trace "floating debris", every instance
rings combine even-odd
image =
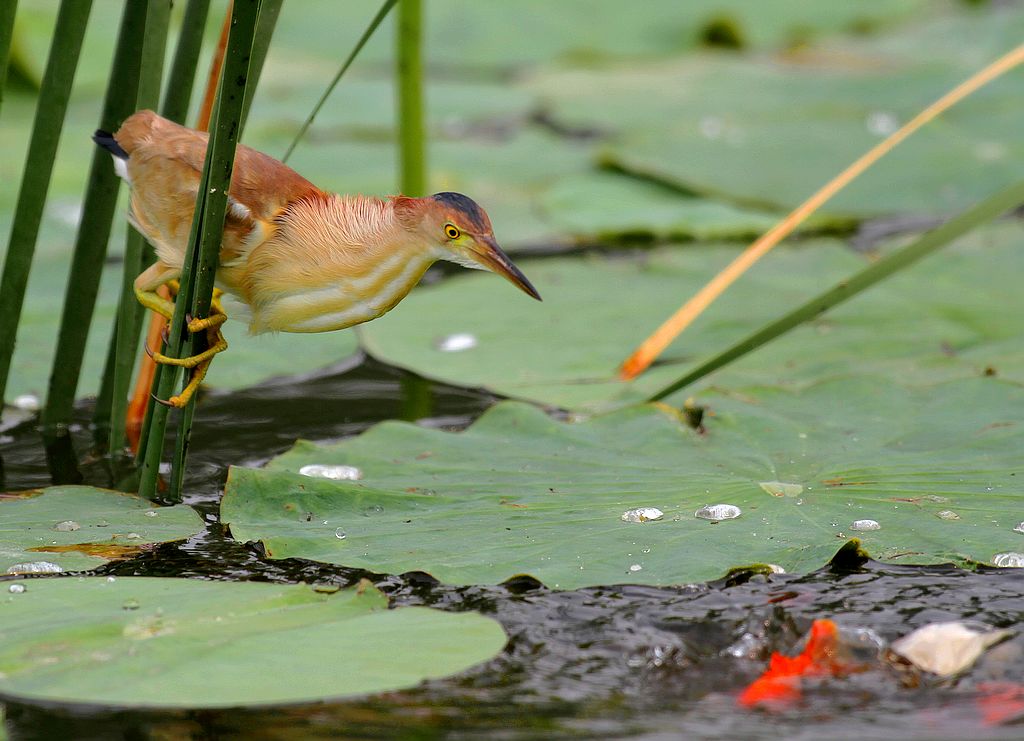
[[[334,480],[358,480],[362,478],[363,474],[361,470],[355,466],[343,465],[309,464],[299,468],[299,473],[306,476],[324,478]]]
[[[660,509],[653,507],[643,507],[628,510],[622,513],[620,519],[625,522],[634,523],[640,523],[662,519],[665,515]]]
[[[456,333],[439,339],[435,344],[435,348],[442,352],[459,352],[475,348],[478,344],[478,340],[474,335],[467,333]]]
[[[729,504],[717,504],[715,505],[707,505],[695,511],[694,516],[698,518],[708,520],[714,522],[719,522],[725,520],[738,518],[742,513],[739,507]]]
[[[62,532],[70,532],[79,530],[81,527],[78,522],[71,520],[67,520],[56,523],[53,527],[54,530]]]
[[[869,531],[880,530],[881,526],[877,521],[869,519],[855,520],[850,526],[850,529],[858,531]]]
[[[961,519],[959,515],[953,511],[949,510],[943,510],[936,513],[936,516],[944,520],[948,520],[952,521]]]
[[[931,623],[891,643],[891,651],[921,669],[940,676],[949,677],[959,674],[971,667],[986,649],[1010,636],[1013,630],[994,630],[983,624],[970,624],[959,621]]]
[[[11,584],[8,588],[9,593],[14,594],[20,594],[25,592],[26,588],[23,584],[15,583],[16,584]]]
[[[759,486],[766,492],[775,497],[795,497],[800,495],[804,490],[803,485],[799,484],[773,481],[767,482],[759,482]]]
[[[40,574],[63,573],[64,569],[60,566],[51,562],[43,561],[27,562],[14,564],[7,569],[7,574]]]
[[[1024,567],[1024,553],[1014,552],[1004,552],[995,554],[992,558],[992,562],[995,566],[1003,568],[1020,568]]]
[[[339,527],[334,531],[336,539],[342,540],[346,538],[347,534],[343,528]]]

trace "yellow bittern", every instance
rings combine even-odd
[[[342,195],[324,192],[278,160],[240,144],[236,151],[216,282],[218,289],[239,299],[250,310],[249,332],[322,332],[346,328],[380,317],[404,298],[434,261],[445,260],[501,274],[533,298],[541,299],[534,287],[497,244],[488,215],[470,197],[448,192],[427,197]],[[141,304],[170,319],[175,306],[155,291],[180,277],[209,135],[174,123],[146,109],[130,116],[115,134],[97,130],[93,140],[113,154],[115,171],[131,185],[129,221],[155,248],[158,260],[135,280],[135,292]],[[185,405],[201,381],[213,356],[227,347],[218,327],[227,319],[219,301],[214,300],[209,318],[189,320],[189,332],[208,332],[209,349],[188,358],[172,358],[154,352],[155,361],[195,369],[187,388],[167,402],[178,408]]]

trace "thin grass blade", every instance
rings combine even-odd
[[[189,246],[184,262],[174,316],[171,322],[167,354],[180,358],[190,345],[186,340],[185,315],[189,313],[196,317],[208,316],[218,261],[227,204],[227,192],[230,182],[249,74],[249,70],[260,5],[259,0],[235,0],[228,42],[206,157],[193,219]],[[169,410],[160,404],[153,408],[140,483],[140,494],[151,499],[156,497],[159,467]],[[178,374],[165,367],[159,378],[158,397],[166,399],[174,393]],[[170,500],[181,500],[180,486],[167,492]],[[189,434],[183,425],[178,432],[179,436]],[[181,473],[174,478],[180,485]]]
[[[304,136],[330,95],[369,39],[374,33],[398,0],[385,0],[381,7],[359,39],[354,47],[298,131],[282,158],[282,162],[287,162],[299,142]]]
[[[815,318],[834,306],[851,299],[870,287],[912,265],[921,259],[949,244],[978,226],[988,222],[1024,202],[1024,182],[1020,182],[997,193],[903,248],[899,249],[770,323],[701,364],[676,381],[661,389],[650,397],[649,401],[660,400],[740,358],[803,323]]]
[[[0,403],[4,398],[25,294],[58,146],[62,132],[73,81],[93,0],[63,0],[59,10],[48,60],[39,95],[33,127],[0,285]]]

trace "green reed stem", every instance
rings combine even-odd
[[[193,218],[189,245],[184,261],[174,316],[170,324],[166,354],[182,358],[184,352],[190,352],[192,343],[185,328],[185,316],[189,313],[196,317],[208,317],[218,262],[227,203],[227,192],[230,181],[249,74],[249,69],[260,7],[260,0],[234,0],[232,22],[217,99],[210,128],[210,138]],[[162,404],[153,407],[140,483],[140,495],[152,499],[156,497],[158,474],[169,410]],[[160,374],[157,395],[164,400],[173,395],[179,375],[169,367]],[[181,501],[181,472],[174,474],[175,487],[168,492],[168,499]],[[183,456],[176,466],[182,469],[189,431],[184,423],[177,434],[186,438],[179,446]]]
[[[115,345],[113,369],[108,368],[102,382],[100,398],[104,398],[103,387],[111,386],[109,405],[98,407],[94,421],[97,432],[107,428],[109,435],[108,449],[112,455],[119,455],[125,447],[125,421],[128,404],[128,395],[135,363],[144,313],[134,294],[134,281],[144,268],[145,237],[132,227],[128,226],[123,263],[122,284],[116,328],[111,340]],[[159,100],[170,14],[170,4],[164,0],[152,0],[148,5],[149,9],[143,46],[136,109],[155,108]]]
[[[0,4],[0,103],[2,103],[3,93],[6,83],[6,78],[11,44],[13,37],[14,20],[17,7],[17,0],[6,0]]]
[[[42,415],[44,437],[66,435],[66,427],[70,420],[88,333],[94,310],[117,198],[119,183],[107,152],[93,146],[94,150],[83,207],[83,214],[73,253],[47,400]],[[142,50],[149,3],[126,0],[111,71],[98,128],[114,132],[123,120],[135,110]]]
[[[173,61],[168,78],[161,108],[161,115],[178,123],[185,123],[191,99],[204,33],[208,18],[210,0],[188,0],[184,14]]]
[[[422,22],[422,0],[400,0],[397,33],[398,118],[400,158],[400,188],[402,193],[411,196],[422,196],[426,189],[426,172],[423,109],[423,74],[421,50]]]
[[[648,401],[657,401],[719,369],[805,322],[815,318],[834,306],[849,299],[943,247],[980,225],[988,222],[1024,202],[1024,182],[1019,182],[991,196],[975,206],[904,247],[895,251],[776,320],[769,323],[727,349],[704,362],[682,377],[652,395]]]
[[[24,170],[0,284],[0,404],[4,398],[26,289],[53,168],[86,26],[93,0],[63,0],[59,10],[48,60],[41,86]]]
[[[373,34],[398,0],[385,0],[381,7],[361,36],[352,50],[296,134],[282,158],[282,162],[287,162],[299,142],[306,133],[328,98],[369,39]]]
[[[247,120],[253,97],[257,91],[263,68],[284,0],[262,0],[256,34],[253,43],[249,74],[249,81],[242,109],[239,127],[243,132]]]

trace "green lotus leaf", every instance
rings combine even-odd
[[[577,422],[557,421],[529,404],[501,403],[461,434],[387,421],[356,438],[326,446],[302,442],[261,469],[231,468],[220,516],[237,540],[262,542],[271,558],[299,557],[381,572],[423,571],[452,584],[494,584],[525,573],[558,590],[617,583],[674,585],[721,577],[732,567],[770,563],[792,572],[823,567],[841,546],[855,536],[873,558],[903,564],[991,562],[997,553],[1024,550],[1024,536],[1014,530],[1021,520],[1020,415],[1024,407],[1024,388],[992,378],[962,380],[923,389],[909,389],[872,377],[852,377],[815,384],[799,392],[768,387],[745,389],[742,395],[710,392],[698,398],[707,408],[703,434],[686,426],[666,406],[636,406]],[[338,481],[298,473],[313,465],[357,467],[363,477],[357,481]],[[699,510],[725,504],[739,517],[703,519]],[[642,507],[660,510],[641,517],[627,514]]]
[[[499,623],[476,613],[451,614],[419,606],[387,610],[387,597],[367,582],[341,592],[335,587],[216,582],[167,578],[106,578],[26,580],[7,584],[0,602],[0,695],[25,700],[127,707],[209,708],[306,702],[399,689],[462,671],[497,655],[507,640]],[[21,593],[9,593],[9,586],[25,587]]]
[[[159,507],[135,495],[85,486],[66,485],[50,487],[40,491],[0,494],[0,573],[31,571],[30,565],[44,563],[60,568],[52,570],[75,571],[96,568],[112,559],[132,556],[159,543],[185,539],[204,530],[202,518],[189,506]]]

